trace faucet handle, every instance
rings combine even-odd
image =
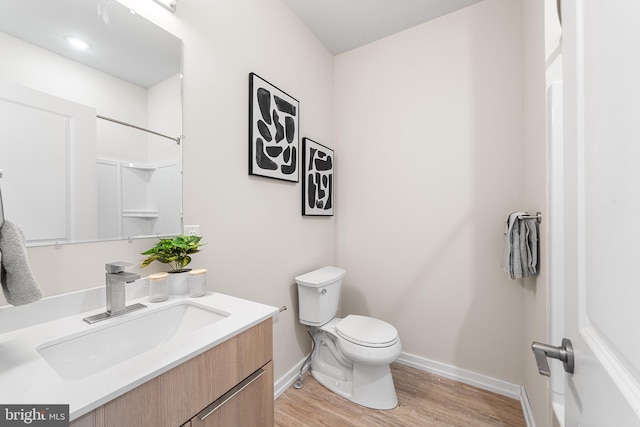
[[[125,271],[125,267],[133,265],[134,264],[123,262],[113,262],[109,263],[106,263],[105,266],[107,273],[111,273],[113,274],[120,273]]]

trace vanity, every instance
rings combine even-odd
[[[12,384],[0,390],[0,401],[4,404],[69,404],[71,427],[142,426],[164,426],[181,427],[250,425],[273,426],[274,377],[273,369],[272,319],[278,312],[277,308],[213,292],[202,297],[174,296],[162,303],[150,303],[146,297],[131,300],[145,304],[147,308],[96,324],[88,324],[81,319],[102,309],[100,300],[105,288],[98,288],[41,300],[29,306],[0,308],[0,360],[0,384]],[[25,320],[18,310],[33,311],[35,317]],[[71,314],[62,308],[75,306]]]
[[[142,385],[107,403],[71,423],[71,427],[126,426],[244,426],[273,425],[273,372],[272,349],[272,322],[268,319]]]

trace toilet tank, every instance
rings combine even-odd
[[[342,280],[347,271],[337,267],[327,266],[299,276],[295,278],[298,289],[299,311],[299,319],[302,324],[313,326],[319,326],[325,324],[336,316],[339,304]]]

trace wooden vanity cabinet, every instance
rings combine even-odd
[[[269,363],[246,379],[202,411],[182,427],[203,427],[226,426],[250,427],[273,426],[273,399],[269,402],[262,398],[265,394],[273,393],[273,361]]]
[[[70,422],[71,427],[153,427],[250,426],[274,426],[274,392],[272,329],[271,318],[230,339],[111,401],[82,417]]]

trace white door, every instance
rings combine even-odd
[[[19,224],[25,232],[28,243],[33,243],[75,240],[95,240],[97,230],[96,173],[96,126],[95,109],[28,88],[0,80],[0,168],[3,172],[2,186],[5,216]]]
[[[563,49],[565,121],[565,214],[566,246],[565,321],[566,335],[573,343],[575,354],[575,371],[573,375],[565,374],[566,426],[640,426],[640,52],[640,0],[563,0]]]

